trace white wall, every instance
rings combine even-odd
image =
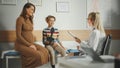
[[[54,15],[57,19],[56,24],[55,22],[55,26],[59,28],[60,30],[75,29],[86,29],[86,21],[87,15],[85,15],[92,11],[91,9],[92,9],[93,0],[48,0],[42,0],[42,6],[36,6],[36,13],[33,15],[35,16],[34,19],[34,24],[35,30],[40,30],[47,26],[47,25],[44,20],[46,16],[50,15]],[[99,1],[98,4],[98,10],[100,11],[101,15],[101,19],[105,27],[105,28],[112,29],[120,29],[119,18],[120,20],[120,10],[119,8],[120,0],[97,0]],[[28,0],[17,0],[17,4],[15,5],[0,5],[0,30],[15,30],[16,19],[20,14],[22,10],[23,6],[27,1]],[[56,2],[69,2],[70,11],[67,13],[60,13],[56,12]],[[87,1],[87,5],[86,2],[86,1]]]
[[[45,17],[49,15],[53,15],[55,16],[57,20],[56,19],[55,27],[56,27],[61,30],[76,29],[76,30],[81,29],[85,29],[86,27],[86,0],[42,0],[42,5],[40,6],[36,6],[36,11],[34,15],[34,29],[37,30],[41,30],[47,26],[46,22],[45,21]],[[17,17],[18,17],[22,10],[23,6],[26,2],[28,0],[17,0],[17,4],[15,5],[0,5],[0,30],[15,30],[15,25],[16,21],[15,23]],[[60,13],[56,12],[56,2],[69,2],[69,7],[70,11],[67,13]]]
[[[120,9],[119,8],[120,4],[120,0],[97,0],[98,2],[97,1],[98,6],[97,4],[98,8],[99,13],[100,12],[102,23],[103,23],[105,28],[108,29],[120,29],[119,18],[120,20]],[[94,2],[93,1],[95,0],[87,0],[87,8],[88,6],[87,10],[87,14],[92,11],[93,11],[93,7],[92,9]]]
[[[86,8],[86,1],[84,0],[62,0],[64,1],[58,0],[42,0],[42,4],[43,3],[41,7],[37,7],[37,9],[35,19],[36,19],[35,22],[36,24],[37,22],[36,27],[37,25],[36,29],[41,29],[45,27],[46,27],[46,25],[45,20],[44,20],[46,16],[50,15],[54,15],[57,19],[55,25],[55,27],[59,28],[60,30],[73,29],[83,29],[85,28],[86,20],[85,21],[86,15],[86,9],[81,9],[83,10],[80,9],[84,6],[84,8]],[[56,10],[56,2],[69,2],[70,11],[67,13],[57,13]]]
[[[16,25],[15,21],[16,23],[16,18],[18,17],[21,12],[23,6],[26,2],[26,0],[22,1],[24,0],[18,0],[17,5],[0,5],[0,30],[15,30],[15,23]]]
[[[82,29],[86,29],[86,21],[87,15],[85,15],[92,11],[94,10],[92,10],[93,4],[93,0],[42,0],[42,5],[40,6],[36,6],[36,13],[34,15],[34,26],[35,30],[41,30],[45,27],[47,26],[47,25],[44,20],[46,16],[50,15],[54,15],[57,19],[55,25],[55,27],[57,27],[61,30],[67,30],[72,29],[70,30],[77,29],[75,30]],[[105,28],[110,29],[120,29],[119,19],[120,17],[120,12],[119,5],[120,1],[118,0],[98,0],[98,11],[100,11],[101,17],[101,19],[103,23]],[[28,0],[17,0],[17,4],[15,5],[0,5],[0,30],[15,30],[15,27],[16,19],[20,14],[22,10],[23,6],[27,1]],[[70,11],[67,13],[60,13],[56,12],[56,2],[69,2]]]

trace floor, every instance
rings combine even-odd
[[[114,68],[114,64],[112,63],[105,63],[107,64],[103,63],[102,64],[100,63],[92,63],[91,65],[91,59],[89,57],[85,59],[84,58],[86,57],[75,57],[61,58],[59,56],[58,60],[58,64],[57,62],[56,68],[81,68],[79,67],[84,68]],[[21,68],[21,64],[19,59],[10,59],[9,62],[9,68]],[[50,62],[48,63],[43,65],[39,67],[36,68],[51,68]],[[5,68],[5,62],[6,61],[1,61],[4,62],[4,64],[2,64],[2,67],[0,67],[1,68]]]
[[[20,59],[9,59],[9,68],[21,68],[21,64],[20,61],[21,63]],[[43,65],[39,67],[36,68],[51,68],[50,62],[48,62],[48,63]],[[5,61],[5,60],[1,61],[0,62],[0,68],[6,68]],[[63,68],[62,66],[60,67],[59,64],[60,63],[56,64],[56,68]]]

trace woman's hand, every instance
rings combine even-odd
[[[75,40],[76,42],[81,43],[81,40],[80,39],[76,37]]]
[[[29,47],[35,50],[36,50],[38,49],[34,46],[36,45],[33,45],[29,46]]]

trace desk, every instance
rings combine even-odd
[[[58,59],[60,68],[114,68],[114,62],[112,63],[94,63],[90,62],[93,60],[89,57],[81,58],[71,58],[67,57],[69,58],[60,58]]]

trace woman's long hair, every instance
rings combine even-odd
[[[91,12],[90,14],[89,12],[88,18],[92,21],[92,25],[95,26],[93,27],[99,30],[104,33],[105,33],[105,31],[101,22],[100,17],[100,13],[98,12]]]
[[[26,3],[24,6],[20,15],[21,16],[26,20],[27,19],[27,15],[26,17],[27,13],[26,9],[31,7],[32,5],[34,8],[34,13],[35,11],[35,5],[34,5],[31,3]],[[31,22],[32,24],[33,22],[33,16],[30,16],[29,18]]]

